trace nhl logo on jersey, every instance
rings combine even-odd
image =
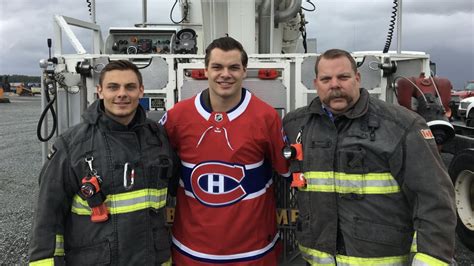
[[[228,164],[220,162],[207,162],[195,166],[190,177],[191,188],[194,195],[202,204],[214,207],[219,207],[229,205],[237,202],[248,194],[241,183],[245,176],[245,171],[243,166],[239,165]]]
[[[223,119],[223,115],[222,113],[219,113],[215,114],[214,118],[216,122],[221,122]]]

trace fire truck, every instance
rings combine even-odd
[[[130,27],[110,27],[104,40],[101,27],[95,23],[95,1],[88,1],[92,18],[90,22],[59,15],[54,15],[55,38],[47,40],[51,56],[40,61],[42,72],[42,113],[38,126],[38,136],[43,142],[42,150],[44,159],[54,137],[81,121],[81,114],[97,97],[95,86],[98,82],[100,71],[110,61],[124,59],[131,61],[138,66],[143,76],[145,97],[140,100],[150,118],[157,119],[178,101],[191,97],[208,86],[204,73],[204,49],[214,39],[227,35],[241,41],[249,56],[247,76],[242,85],[275,108],[283,116],[290,111],[308,104],[317,94],[313,87],[314,65],[318,55],[315,48],[315,39],[306,38],[307,16],[313,9],[311,1],[293,0],[177,0],[171,9],[169,23],[152,23],[147,20],[147,0],[142,0],[142,21]],[[391,103],[402,105],[422,115],[434,133],[443,156],[447,160],[449,172],[455,187],[458,218],[457,234],[465,245],[474,251],[474,149],[473,128],[451,124],[448,119],[451,84],[449,80],[433,75],[433,67],[428,54],[421,52],[401,52],[399,39],[397,52],[388,50],[395,23],[393,14],[386,46],[382,51],[352,53],[362,77],[361,86],[368,89],[372,96]],[[281,183],[278,187],[279,210],[278,217],[285,249],[285,260],[289,261],[297,250],[294,235],[295,227],[293,223],[297,216],[296,193]],[[91,51],[86,51],[83,45],[70,28],[77,27],[90,30],[93,36]],[[76,53],[63,54],[63,35],[71,43]],[[395,0],[394,14],[398,14],[401,10]],[[181,17],[181,21],[173,21],[173,17]],[[396,23],[399,32],[401,23]]]

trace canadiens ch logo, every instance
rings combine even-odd
[[[190,178],[192,191],[196,198],[202,203],[209,206],[218,207],[229,205],[234,203],[240,200],[247,195],[247,193],[241,183],[245,176],[244,166],[227,164],[220,162],[207,162],[197,165],[192,172]]]
[[[220,113],[216,113],[214,118],[216,122],[221,122],[223,119],[223,115]]]

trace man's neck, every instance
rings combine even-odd
[[[227,97],[229,98],[221,97],[219,96],[214,94],[209,91],[209,94],[210,106],[213,112],[226,112],[232,109],[236,106],[238,105],[242,98],[242,91],[237,95],[233,97]]]
[[[129,126],[134,120],[136,115],[136,110],[133,114],[133,116],[124,118],[125,117],[118,117],[113,115],[106,111],[105,113],[107,117],[125,126]]]

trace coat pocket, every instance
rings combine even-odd
[[[354,238],[370,242],[388,245],[401,248],[406,247],[410,245],[412,240],[413,232],[410,228],[406,226],[386,224],[378,223],[356,217],[355,216],[353,226],[353,234]]]
[[[339,163],[338,167],[338,171],[350,174],[365,174],[369,171],[365,165],[366,152],[362,147],[357,147],[353,149],[341,149],[338,153]]]
[[[93,245],[75,248],[66,251],[65,258],[67,265],[111,265],[111,255],[110,244],[108,240],[103,242],[99,243]]]

